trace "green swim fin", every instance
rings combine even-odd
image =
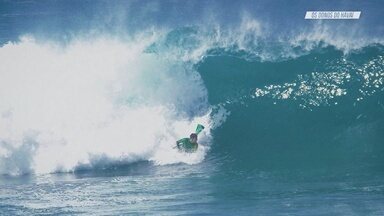
[[[204,125],[198,124],[196,128],[195,133],[198,134],[206,127],[202,126]]]

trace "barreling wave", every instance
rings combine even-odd
[[[61,171],[72,171],[79,167],[88,167],[148,160],[160,165],[183,162],[191,164],[201,162],[211,147],[212,141],[220,152],[229,151],[232,156],[239,152],[249,159],[248,164],[261,164],[280,159],[276,154],[287,139],[287,130],[281,130],[280,120],[284,122],[303,117],[289,113],[288,118],[284,113],[296,107],[312,110],[314,106],[325,110],[332,104],[338,113],[342,107],[379,97],[383,94],[383,48],[380,40],[362,40],[358,45],[351,40],[337,47],[344,38],[339,35],[328,36],[328,28],[315,26],[318,30],[311,34],[300,33],[287,37],[270,37],[268,29],[259,21],[245,14],[237,28],[226,28],[219,25],[189,26],[160,31],[151,29],[129,37],[97,36],[77,38],[63,44],[53,40],[44,41],[31,36],[23,37],[20,41],[6,43],[0,49],[2,68],[0,84],[0,173],[15,175],[25,173],[45,173]],[[189,134],[198,122],[208,126],[200,138],[202,146],[196,155],[182,155],[172,148],[176,140]],[[302,127],[309,123],[302,119],[298,125],[285,125],[293,130],[293,146],[310,142],[310,155],[320,148],[321,143],[301,134]],[[345,123],[345,127],[321,135],[333,138],[324,142],[329,145],[359,127]],[[372,126],[373,141],[368,146],[374,146],[383,138],[376,133],[382,125],[382,120]],[[300,162],[306,148],[285,146]],[[280,134],[273,138],[256,133],[257,139],[253,138],[254,130]],[[370,113],[363,112],[347,116],[361,120]],[[382,103],[379,99],[378,106],[374,114],[381,115]],[[274,110],[279,121],[275,122],[265,116],[275,118],[269,110]]]

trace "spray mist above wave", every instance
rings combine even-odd
[[[77,167],[91,167],[96,164],[108,164],[112,162],[130,162],[140,160],[151,160],[158,164],[177,163],[177,162],[196,163],[203,159],[210,142],[210,126],[215,125],[211,120],[210,109],[207,99],[207,92],[198,73],[186,64],[149,53],[144,51],[152,39],[142,38],[137,41],[124,41],[113,39],[101,38],[88,41],[76,40],[64,47],[52,42],[38,43],[32,38],[24,38],[18,43],[9,43],[0,48],[0,57],[2,65],[0,84],[0,174],[41,173],[73,170]],[[187,135],[193,130],[198,122],[207,126],[199,141],[204,144],[196,155],[185,157],[172,148],[176,140]]]
[[[248,61],[276,62],[294,59],[307,55],[314,51],[320,51],[328,47],[332,47],[343,52],[346,55],[372,45],[378,44],[382,45],[384,42],[381,37],[372,37],[364,32],[359,25],[331,24],[317,22],[304,28],[299,30],[293,28],[288,34],[282,34],[272,31],[270,24],[260,21],[245,12],[238,23],[228,26],[223,26],[212,21],[202,25],[191,25],[168,30],[159,35],[159,39],[155,41],[147,48],[147,52],[153,53],[166,52],[169,58],[199,63],[203,57],[228,55],[244,59]]]

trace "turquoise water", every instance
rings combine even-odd
[[[94,1],[1,1],[0,6],[0,141],[0,215],[383,215],[384,183],[384,64],[383,23],[380,18],[382,3],[378,1],[300,2],[288,6],[282,1],[244,1],[234,4],[229,1],[194,1],[182,2],[160,1]],[[303,11],[317,9],[322,10],[362,10],[362,19],[353,21],[305,21]],[[195,154],[180,153],[174,148],[176,140],[189,136],[199,122],[206,127],[199,137],[200,147]]]
[[[361,172],[357,174],[350,171],[336,173],[328,170],[318,171],[310,176],[300,171],[279,172],[245,171],[216,168],[212,166],[213,161],[206,161],[197,165],[190,166],[182,165],[154,167],[146,163],[135,164],[116,170],[108,170],[71,174],[58,174],[42,176],[33,176],[2,179],[1,187],[2,189],[1,200],[2,215],[40,214],[54,214],[71,215],[76,214],[95,215],[119,215],[124,214],[141,215],[145,214],[166,215],[230,215],[234,214],[247,215],[260,215],[281,214],[286,215],[349,214],[358,215],[363,214],[380,215],[383,210],[382,203],[382,172]]]

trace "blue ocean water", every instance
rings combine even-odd
[[[384,57],[382,9],[384,5],[381,1],[276,1],[114,1],[3,1],[0,7],[0,215],[384,215]],[[305,10],[361,10],[360,20],[304,20]],[[198,123],[205,125],[205,129],[199,136],[200,147],[195,154],[180,153],[174,148],[175,141],[192,133]]]

